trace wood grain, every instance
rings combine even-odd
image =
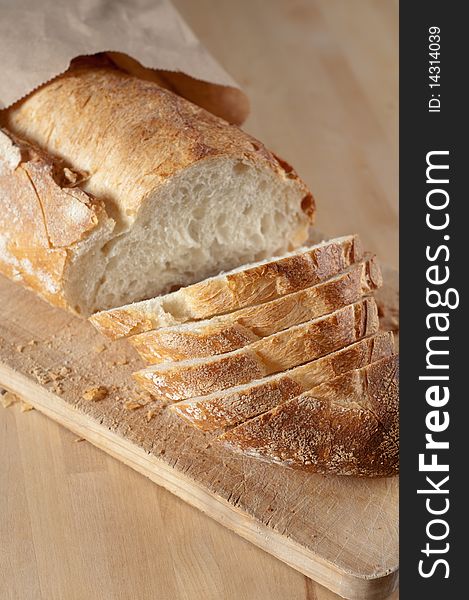
[[[0,469],[0,598],[25,598],[170,599],[283,600],[334,600],[337,596],[248,542],[86,442],[74,443],[77,437],[35,411],[22,414],[17,406],[0,411],[0,442],[2,462]],[[251,99],[252,113],[245,127],[294,164],[313,190],[319,203],[318,226],[332,235],[358,231],[384,262],[397,265],[397,2],[389,0],[361,0],[355,4],[342,0],[273,0],[267,5],[260,0],[198,0],[175,0],[175,4],[206,45],[246,89]],[[25,342],[29,341],[27,325],[19,327]]]

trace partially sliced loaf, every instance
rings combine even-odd
[[[329,381],[346,372],[363,367],[394,353],[393,333],[389,332],[378,332],[375,336],[366,338],[337,351],[293,369],[216,393],[172,404],[170,409],[196,427],[205,431],[214,431],[236,425],[265,412],[283,403],[324,382]]]
[[[357,301],[362,297],[377,289],[382,283],[381,272],[374,256],[360,263],[355,263],[344,272],[323,283],[276,299],[266,303],[242,309],[229,314],[203,321],[186,323],[176,326],[161,328],[130,337],[129,341],[147,362],[154,364],[168,360],[180,360],[212,356],[236,350],[260,339],[291,327],[321,316]]]
[[[85,174],[78,182],[80,196],[87,201],[85,192],[104,204],[107,227],[76,227],[77,235],[61,247],[66,263],[60,278],[44,260],[44,246],[35,243],[35,234],[55,225],[56,216],[46,209],[56,203],[59,191],[37,172],[36,204],[47,204],[39,230],[33,230],[29,240],[8,221],[0,225],[0,242],[6,250],[0,253],[0,272],[10,275],[13,255],[15,272],[27,284],[33,276],[41,286],[34,286],[50,300],[54,289],[62,304],[84,315],[162,294],[239,265],[286,252],[304,244],[315,209],[311,193],[289,165],[269,152],[261,142],[159,85],[122,72],[104,60],[94,66],[87,60],[43,85],[9,108],[0,111],[0,125],[17,136],[34,144],[50,156],[60,157],[70,169]],[[11,176],[0,182],[0,213],[11,203],[15,206],[17,221],[24,231],[30,231],[29,203],[23,204],[23,196],[13,189],[17,178],[0,144],[0,163],[4,163]],[[86,207],[67,211],[58,207],[65,227],[81,225],[80,213],[86,213]],[[19,255],[24,247],[28,254],[24,260]],[[71,242],[79,240],[79,249]]]
[[[288,329],[264,338],[236,351],[208,358],[166,363],[152,366],[133,374],[137,381],[148,391],[158,397],[175,401],[208,394],[251,381],[301,364],[330,353],[369,335],[376,333],[379,327],[376,303],[373,298],[366,298],[361,301],[338,310],[328,315]]]
[[[361,369],[350,372],[311,390],[275,408],[224,433],[219,439],[230,447],[245,454],[280,464],[313,472],[373,477],[394,475],[398,472],[399,400],[399,357],[395,355],[383,359]]]
[[[361,261],[363,254],[359,237],[353,235],[335,239],[285,254],[280,257],[250,264],[202,281],[169,294],[144,301],[97,313],[90,318],[91,322],[103,333],[114,339],[139,333],[153,329],[227,313],[249,306],[266,302],[287,294],[310,287],[339,273],[355,262]]]

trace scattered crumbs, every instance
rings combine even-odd
[[[50,371],[50,376],[53,381],[57,381],[62,379],[66,377],[66,376],[70,374],[71,370],[69,367],[63,366],[57,371]]]
[[[83,392],[82,397],[86,400],[95,401],[99,401],[105,398],[108,394],[108,389],[104,386],[94,386],[96,387],[89,388]]]
[[[34,367],[31,372],[40,384],[44,385],[48,383],[50,383],[51,379],[50,374],[40,367]]]
[[[64,390],[63,389],[62,383],[58,381],[54,381],[51,387],[52,391],[56,394],[60,395],[62,394]]]
[[[16,346],[16,351],[19,352],[23,352],[27,345],[28,346],[34,346],[38,343],[37,342],[36,340],[28,340],[30,341],[26,344],[18,344],[18,346]]]
[[[157,413],[156,412],[154,409],[151,409],[147,412],[146,417],[147,422],[150,422]]]
[[[79,443],[80,442],[85,441],[85,438],[81,437],[77,437],[79,438],[75,438],[74,441],[75,443]]]
[[[163,449],[160,451],[160,455],[164,455],[165,453],[165,449]]]
[[[150,394],[144,392],[136,394],[131,398],[124,403],[124,408],[128,410],[136,410],[146,406],[155,400]],[[157,413],[156,409],[152,409],[147,412],[146,418],[149,422]]]
[[[102,353],[106,348],[105,344],[101,343],[102,344],[98,344],[94,347],[94,351],[97,353]]]
[[[15,403],[20,401],[20,398],[15,394],[11,392],[7,391],[5,391],[1,396],[1,401],[4,408],[8,408],[9,407]]]
[[[136,410],[141,408],[145,405],[140,402],[136,400],[129,400],[124,403],[124,405],[125,409],[130,410]]]
[[[210,449],[212,446],[210,443],[206,445],[206,449]]]
[[[6,408],[16,403],[20,402],[20,408],[21,412],[27,412],[35,409],[33,406],[12,392],[7,391],[1,395],[1,399],[2,405]]]
[[[120,366],[127,365],[129,362],[128,358],[124,357],[117,359],[112,361],[111,364],[113,366]]]

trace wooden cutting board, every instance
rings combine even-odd
[[[194,430],[155,403],[132,410],[128,403],[141,395],[131,382],[131,373],[142,365],[127,342],[104,342],[87,322],[51,307],[31,293],[0,276],[0,385],[22,397],[37,409],[196,507],[245,538],[343,597],[360,600],[386,598],[397,586],[398,560],[397,502],[398,478],[368,480],[310,475],[235,455],[222,448],[208,435]],[[87,399],[82,394],[96,386],[105,386],[109,391],[108,397],[98,401]]]

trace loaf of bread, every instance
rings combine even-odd
[[[371,295],[381,284],[381,274],[374,258],[364,256],[358,236],[351,235],[303,248],[315,213],[313,196],[291,167],[246,133],[152,81],[129,75],[104,58],[101,64],[86,59],[0,114],[0,272],[40,293],[49,302],[90,317],[96,327],[111,338],[127,337],[151,366],[134,374],[137,381],[156,397],[176,403],[170,409],[204,431],[225,431],[219,439],[234,450],[270,461],[315,472],[375,476],[395,474],[398,463],[398,363],[391,334],[378,334],[378,309]]]
[[[398,473],[399,455],[399,359],[395,354],[358,370],[350,372],[319,386],[225,432],[219,439],[231,448],[248,455],[287,466],[320,473],[374,477],[390,476]]]
[[[170,360],[180,360],[212,356],[236,350],[260,339],[291,327],[324,315],[359,300],[362,296],[370,294],[382,284],[380,269],[374,257],[373,257],[362,262],[354,264],[344,272],[325,282],[262,304],[249,307],[218,317],[202,321],[157,329],[130,337],[129,341],[148,363],[157,363]]]
[[[270,410],[275,407],[322,383],[331,381],[336,377],[349,371],[363,367],[394,353],[393,333],[389,332],[378,332],[378,333],[323,357],[286,371],[208,395],[183,401],[170,405],[170,410],[196,427],[205,431],[214,431],[231,427]]]
[[[358,236],[347,236],[323,242],[308,248],[303,248],[280,257],[246,265],[181,289],[170,294],[95,314],[91,317],[91,321],[98,330],[114,339],[119,337],[128,336],[158,328],[223,314],[246,307],[266,302],[314,285],[331,277],[363,258],[363,251]]]
[[[321,357],[378,331],[379,325],[376,303],[373,298],[366,298],[361,301],[338,310],[328,315],[288,329],[264,338],[245,347],[229,353],[207,358],[157,364],[137,372],[133,376],[147,391],[159,398],[176,401],[208,394],[252,381]]]
[[[87,316],[96,311],[155,296],[250,261],[256,261],[292,250],[304,243],[314,212],[313,196],[291,168],[252,137],[152,81],[144,81],[114,68],[85,66],[72,70],[44,85],[7,110],[0,112],[0,271],[33,288],[50,301]]]

